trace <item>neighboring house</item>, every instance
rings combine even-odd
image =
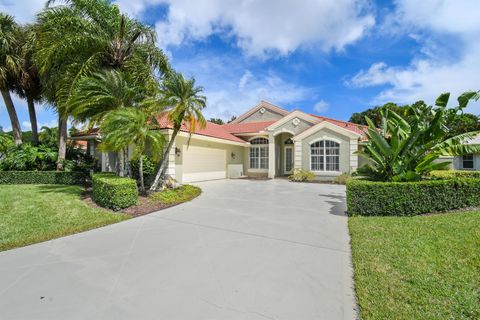
[[[453,169],[460,170],[480,170],[480,154],[469,154],[467,155],[451,157],[453,164]],[[480,144],[480,135],[477,135],[476,137],[470,140],[465,142],[467,144]]]
[[[167,173],[182,183],[216,179],[235,178],[243,176],[272,178],[289,175],[296,169],[313,171],[319,180],[331,180],[343,173],[350,173],[356,170],[359,165],[359,158],[356,152],[364,136],[364,126],[305,113],[298,110],[290,112],[267,102],[263,101],[230,123],[221,126],[208,121],[205,129],[199,129],[190,135],[186,126],[181,129],[169,156],[169,164]],[[71,137],[75,140],[88,140],[88,151],[100,160],[102,171],[114,171],[116,160],[115,153],[101,153],[96,147],[100,139],[99,133],[93,130]],[[172,135],[172,126],[164,115],[157,119],[167,138]]]

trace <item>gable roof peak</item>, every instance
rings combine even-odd
[[[261,100],[258,104],[244,113],[239,116],[233,121],[230,123],[237,123],[249,117],[249,116],[262,108],[266,108],[279,114],[283,116],[284,116],[290,113],[288,110],[284,109],[264,100]]]

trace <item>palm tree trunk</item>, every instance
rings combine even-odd
[[[117,175],[121,177],[124,177],[125,175],[125,170],[124,149],[122,148],[121,150],[117,152],[117,158],[118,156],[117,163]]]
[[[173,133],[168,145],[163,154],[160,166],[155,178],[155,179],[151,186],[149,190],[151,191],[155,191],[158,187],[160,180],[162,180],[165,174],[167,169],[168,157],[170,151],[175,141],[175,138],[178,133],[179,129],[174,129]]]
[[[58,150],[57,167],[57,171],[63,171],[64,169],[64,163],[66,156],[67,131],[67,117],[59,114],[58,128]]]
[[[31,140],[34,145],[38,145],[39,140],[38,139],[38,128],[36,114],[33,98],[28,93],[27,97],[27,101],[29,116],[31,125],[32,135]]]
[[[15,145],[19,146],[22,142],[21,129],[16,111],[13,102],[11,98],[10,93],[7,89],[2,89],[0,90],[4,100],[6,108],[8,112],[10,118]]]
[[[140,190],[143,195],[145,192],[144,180],[143,173],[143,155],[140,155],[139,163],[139,167],[140,185]]]

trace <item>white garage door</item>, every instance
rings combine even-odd
[[[182,182],[184,183],[209,180],[220,179],[226,178],[226,150],[212,148],[189,146],[183,146],[183,173]]]

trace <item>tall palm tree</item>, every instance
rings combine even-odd
[[[204,88],[195,85],[195,78],[185,79],[181,73],[171,72],[164,80],[161,87],[159,104],[163,104],[169,108],[168,113],[168,118],[174,128],[167,147],[164,151],[159,169],[150,190],[155,191],[158,187],[160,181],[165,175],[168,164],[168,155],[175,141],[177,135],[183,124],[187,127],[190,132],[195,132],[197,125],[203,128],[206,124],[206,120],[202,114],[202,110],[206,107],[206,97],[200,94]]]
[[[133,159],[139,159],[140,192],[145,193],[145,188],[143,176],[143,156],[147,143],[155,161],[161,152],[165,139],[163,135],[159,130],[154,116],[156,113],[150,109],[140,108],[123,108],[109,113],[101,124],[100,129],[103,136],[101,146],[102,149],[108,151],[115,151],[122,150],[133,144]]]
[[[18,53],[19,47],[19,43],[17,39],[19,27],[12,16],[0,12],[0,91],[4,100],[11,122],[13,135],[15,144],[17,145],[22,144],[21,129],[17,114],[10,93],[12,88],[21,66],[21,59]]]
[[[152,28],[121,14],[117,6],[113,5],[107,0],[67,0],[61,1],[49,0],[46,8],[38,15],[37,33],[37,50],[34,58],[39,62],[39,70],[45,84],[45,96],[54,106],[58,112],[61,126],[66,126],[66,120],[70,113],[68,99],[82,78],[104,69],[110,69],[121,70],[127,73],[138,83],[143,83],[145,87],[154,86],[158,77],[169,69],[167,59],[163,52],[155,46],[156,36]],[[61,142],[59,146],[59,154],[58,169],[62,169],[62,163],[65,156],[63,140],[66,140],[66,129],[61,128]]]
[[[16,91],[20,97],[26,99],[27,103],[32,133],[32,144],[38,144],[38,128],[35,107],[35,102],[39,102],[43,99],[42,92],[43,89],[37,67],[33,58],[33,54],[35,51],[36,35],[34,27],[31,25],[21,26],[20,39],[21,43],[20,52],[22,63],[17,81],[16,82]]]

